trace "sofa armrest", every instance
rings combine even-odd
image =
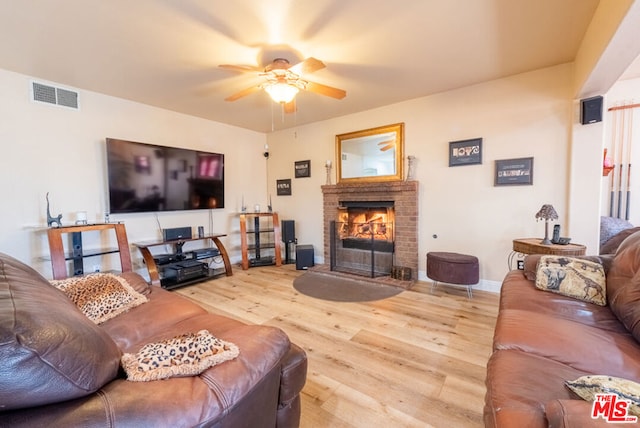
[[[291,346],[287,354],[283,359],[281,371],[281,380],[278,405],[277,418],[277,427],[298,427],[301,413],[300,397],[300,393],[306,381],[307,367],[307,357],[305,351],[291,342]]]
[[[591,417],[592,403],[578,399],[556,399],[545,404],[545,410],[549,427],[558,428],[611,427],[612,425],[603,418],[593,419]],[[615,426],[637,426],[636,424],[616,423]]]

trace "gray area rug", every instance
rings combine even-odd
[[[316,298],[330,301],[353,302],[359,302],[380,300],[400,294],[404,289],[398,287],[381,284],[369,281],[365,278],[359,279],[354,279],[312,272],[307,272],[294,280],[293,287],[299,292],[305,295]]]

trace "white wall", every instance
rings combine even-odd
[[[322,195],[320,186],[326,182],[324,165],[327,159],[335,162],[335,135],[342,133],[400,122],[405,122],[405,154],[416,156],[416,179],[420,184],[419,229],[420,277],[425,278],[425,259],[427,251],[455,251],[476,255],[480,260],[480,277],[487,288],[499,284],[507,271],[507,260],[514,238],[541,237],[544,233],[544,225],[536,222],[534,215],[544,203],[552,203],[560,216],[559,223],[565,227],[568,221],[569,157],[573,109],[571,65],[562,65],[409,101],[331,120],[269,134],[268,141],[271,153],[268,171],[271,193],[275,195],[275,179],[292,178],[292,196],[274,197],[274,206],[282,218],[295,220],[297,237],[300,243],[315,245],[316,260],[322,261]],[[533,186],[494,187],[494,160],[534,156]],[[483,165],[448,167],[449,141],[483,137]],[[311,178],[294,178],[293,167],[295,160],[311,159]],[[331,181],[335,184],[335,170]]]
[[[150,214],[111,215],[111,221],[125,221],[130,242],[159,238],[158,222],[164,227],[194,226],[203,225],[208,231],[213,223],[213,232],[230,234],[224,241],[234,260],[239,259],[238,218],[233,214],[239,212],[242,195],[249,204],[260,203],[266,205],[265,187],[266,169],[262,153],[266,138],[263,134],[91,92],[80,90],[80,111],[31,102],[29,92],[31,77],[0,70],[0,116],[2,120],[0,135],[2,150],[0,157],[0,172],[2,179],[2,208],[0,212],[0,250],[32,265],[44,274],[50,277],[49,251],[44,228],[46,224],[46,192],[50,193],[52,215],[62,214],[64,224],[74,223],[76,211],[87,211],[89,221],[103,221],[107,204],[105,138],[110,137],[149,143],[225,153],[226,209]],[[133,260],[139,265],[140,257],[136,249],[132,249]]]

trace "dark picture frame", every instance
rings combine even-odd
[[[520,185],[533,185],[533,157],[526,157],[524,158],[519,158],[499,160],[495,160],[495,177],[494,186]]]
[[[310,160],[304,160],[302,161],[295,161],[294,164],[295,178],[301,178],[310,177]]]
[[[454,141],[449,143],[449,167],[465,165],[482,164],[482,138],[475,138],[464,140]]]
[[[277,196],[289,196],[292,194],[291,189],[291,179],[280,179],[276,180],[276,191]]]

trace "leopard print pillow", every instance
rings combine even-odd
[[[221,340],[212,335],[206,330],[202,330],[197,333],[188,333],[169,339],[145,345],[136,354],[124,353],[121,359],[122,366],[126,373],[128,381],[150,381],[164,379],[176,376],[191,376],[199,374],[208,368],[220,363],[236,358],[239,354],[239,349],[235,344]]]
[[[51,280],[51,284],[65,293],[81,311],[85,315],[95,323],[100,324],[148,301],[148,298],[134,290],[124,278],[116,275],[105,273],[96,273],[85,276],[68,278],[63,280]]]

